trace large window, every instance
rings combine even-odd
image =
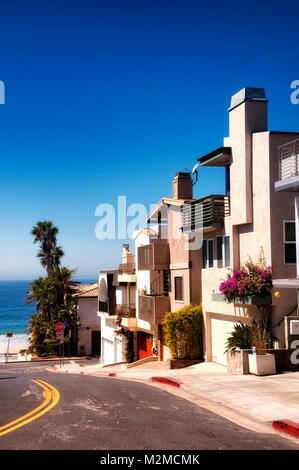
[[[296,243],[295,222],[293,221],[284,221],[283,237],[284,241],[284,260],[285,264],[295,264],[296,262]]]
[[[175,292],[175,300],[178,301],[183,301],[183,277],[181,276],[176,276],[175,278],[174,276]]]

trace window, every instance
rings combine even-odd
[[[208,266],[209,268],[213,268],[214,260],[214,244],[213,240],[208,240]]]
[[[296,243],[295,222],[293,221],[284,221],[284,235],[283,233],[284,239],[284,260],[285,264],[295,264],[296,262]]]
[[[182,301],[183,301],[183,278],[182,276],[178,276],[174,278],[175,290],[175,300]]]
[[[217,259],[217,268],[228,267],[230,267],[230,236],[218,236],[216,240],[217,240],[217,253],[216,251]]]
[[[203,263],[202,267],[205,268],[207,267],[207,240],[203,240],[202,251],[203,261],[202,259]]]
[[[222,236],[218,236],[216,240],[217,240],[217,268],[222,268],[223,266],[223,238]]]
[[[225,267],[230,267],[230,236],[225,236],[223,237],[224,243],[224,256],[225,264],[224,262]]]
[[[214,240],[210,239],[208,240],[203,240],[202,250],[203,262],[203,269],[208,268],[213,268],[214,266]]]

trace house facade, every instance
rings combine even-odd
[[[130,252],[128,244],[123,244],[122,261],[118,269],[106,270],[101,271],[99,275],[98,302],[98,309],[97,314],[101,324],[101,362],[104,364],[118,363],[123,362],[125,353],[125,345],[121,336],[116,334],[118,327],[116,321],[120,312],[126,318],[135,317],[136,281],[134,262],[134,255]]]
[[[77,310],[81,326],[78,335],[78,349],[77,353],[80,355],[86,355],[101,356],[101,323],[97,314],[98,306],[98,283],[93,283],[91,284],[79,285],[73,288],[76,290],[72,297],[77,300]]]
[[[148,226],[134,233],[136,261],[136,318],[123,319],[122,325],[134,332],[135,346],[135,358],[138,360],[158,354],[160,360],[165,360],[169,358],[170,354],[164,340],[162,322],[167,312],[177,310],[191,303],[198,304],[201,299],[201,253],[198,246],[195,250],[190,249],[194,236],[182,232],[182,211],[185,202],[193,200],[193,182],[189,172],[176,173],[173,183],[173,192],[172,196],[164,198],[152,209],[147,218]]]
[[[191,206],[201,202],[203,207],[202,290],[202,299],[205,328],[205,360],[226,365],[225,343],[236,321],[248,322],[258,314],[257,306],[240,303],[229,303],[224,301],[219,294],[219,285],[226,278],[230,268],[236,269],[250,257],[253,261],[257,261],[262,247],[266,264],[272,266],[274,279],[280,274],[287,278],[295,276],[296,268],[295,260],[288,247],[286,235],[289,231],[288,223],[294,221],[294,211],[290,193],[277,193],[274,188],[274,182],[278,180],[277,156],[279,147],[299,135],[286,132],[269,131],[267,124],[267,110],[268,102],[263,89],[245,88],[232,97],[229,112],[229,136],[224,139],[223,146],[199,158],[203,177],[205,166],[219,166],[225,168],[226,190],[224,195],[211,195],[198,201],[191,202]],[[273,333],[278,340],[277,345],[285,348],[285,337],[283,325],[279,322],[296,303],[296,295],[293,289],[285,289],[280,298],[272,297],[272,316]],[[196,219],[192,230],[196,230]]]

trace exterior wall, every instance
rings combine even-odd
[[[216,269],[216,235],[230,235],[230,247],[231,267],[236,268],[250,257],[255,262],[258,257],[262,246],[267,264],[273,266],[273,277],[286,278],[296,277],[296,265],[285,265],[283,253],[283,220],[294,220],[294,193],[275,193],[274,182],[278,180],[278,146],[295,139],[295,136],[272,133],[265,130],[267,118],[266,107],[265,103],[245,102],[230,112],[230,137],[225,139],[225,146],[232,146],[232,162],[230,172],[231,183],[230,188],[231,216],[225,219],[224,229],[204,234],[205,239],[214,238],[214,269],[202,269],[202,295],[205,329],[205,360],[211,360],[211,318],[227,318],[227,320],[246,321],[258,315],[258,310],[256,306],[248,306],[212,301],[211,293],[219,293],[219,285],[226,277],[229,271],[227,268]],[[273,296],[272,319],[273,326],[297,301],[295,289],[282,289],[280,299]],[[280,342],[280,346],[284,348],[284,330],[283,325],[274,331]]]
[[[79,299],[78,304],[78,313],[82,329],[79,333],[78,348],[78,354],[80,351],[80,347],[84,345],[85,354],[92,354],[92,331],[99,331],[101,327],[101,321],[97,314],[97,299]]]

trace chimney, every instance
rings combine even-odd
[[[129,246],[129,244],[123,244],[122,259],[122,264],[127,265],[134,265],[134,257],[133,253],[131,253]]]
[[[175,175],[173,182],[173,198],[176,199],[192,199],[193,197],[193,185],[191,175],[189,172],[180,172]]]
[[[264,88],[256,88],[246,87],[231,97],[231,105],[229,109],[231,121],[236,114],[238,121],[240,118],[240,114],[239,109],[240,105],[243,105],[245,116],[245,124],[247,133],[267,131],[267,105],[268,101],[266,98]]]

